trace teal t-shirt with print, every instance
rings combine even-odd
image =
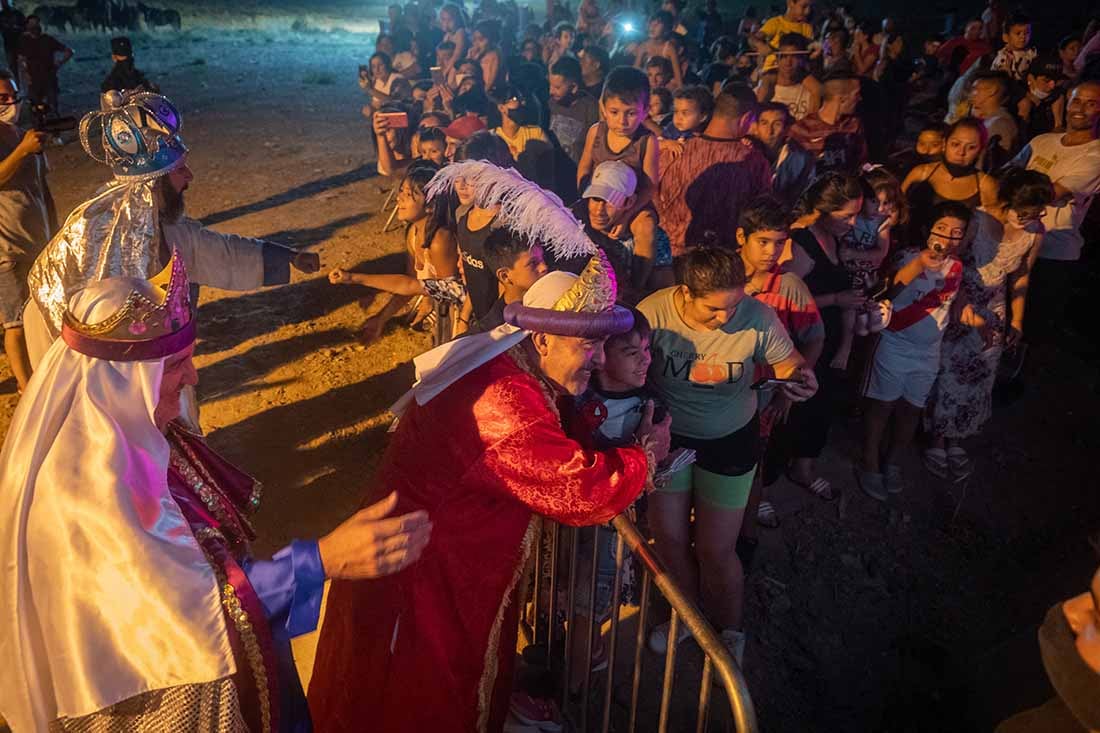
[[[772,308],[751,297],[742,298],[729,321],[715,330],[693,330],[681,317],[675,306],[673,297],[678,285],[652,293],[637,306],[649,321],[652,331],[650,344],[653,357],[647,384],[669,407],[672,418],[671,430],[675,434],[698,439],[716,439],[730,434],[749,423],[757,409],[756,393],[750,389],[758,365],[780,363],[794,352],[792,341]]]

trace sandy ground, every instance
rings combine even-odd
[[[858,436],[858,420],[841,421],[823,471],[846,494],[839,502],[824,505],[783,481],[775,491],[784,525],[763,535],[757,563],[748,579],[746,622],[750,637],[745,668],[765,731],[989,731],[997,720],[1048,696],[1033,634],[1047,606],[1083,590],[1096,558],[1085,540],[1096,524],[1099,492],[1085,453],[1095,442],[1096,370],[1089,362],[1056,353],[1038,353],[1025,397],[1000,413],[992,429],[973,446],[981,470],[967,486],[946,487],[909,464],[910,490],[885,507],[855,491],[849,467]],[[378,271],[401,267],[399,235],[380,233],[381,181],[374,176],[355,75],[371,49],[368,37],[348,33],[199,29],[182,34],[135,37],[137,62],[181,108],[195,181],[187,196],[190,213],[217,229],[262,237],[319,251],[325,268],[339,265]],[[396,325],[369,348],[356,343],[355,333],[364,318],[356,287],[331,287],[321,273],[261,292],[234,294],[204,289],[200,311],[202,339],[197,352],[203,425],[214,446],[265,483],[255,548],[260,557],[296,538],[325,533],[356,506],[385,444],[386,408],[411,382],[410,358],[427,346],[427,338]],[[73,113],[93,107],[98,80],[108,69],[106,37],[67,38],[78,54],[62,75],[63,102]],[[60,209],[67,212],[107,178],[107,172],[74,144],[50,151],[52,187]],[[0,435],[5,431],[16,401],[13,379],[0,359]],[[684,673],[679,708],[691,709],[696,675]],[[673,730],[693,725],[689,714]]]

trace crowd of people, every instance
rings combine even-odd
[[[380,481],[399,496],[370,506],[321,542],[294,544],[267,567],[235,556],[248,534],[245,481],[179,422],[196,426],[190,357],[194,335],[181,279],[242,290],[287,281],[290,267],[315,272],[317,257],[207,230],[181,214],[190,174],[177,135],[179,113],[159,95],[118,93],[102,112],[103,147],[117,181],[57,230],[34,136],[19,129],[17,78],[0,72],[0,314],[6,334],[39,333],[16,375],[36,407],[17,412],[0,465],[24,508],[42,477],[64,470],[56,456],[18,452],[36,429],[73,450],[73,434],[36,416],[72,409],[59,395],[66,359],[89,380],[103,359],[160,366],[130,376],[175,408],[152,413],[154,427],[168,435],[157,470],[162,500],[178,502],[219,578],[232,576],[253,621],[271,620],[273,667],[251,659],[252,688],[236,690],[245,719],[268,728],[309,717],[280,638],[316,625],[320,581],[334,577],[308,702],[318,730],[353,730],[367,718],[380,730],[501,729],[506,720],[552,727],[561,714],[531,690],[511,690],[517,594],[537,515],[576,525],[605,522],[646,494],[639,519],[678,584],[698,603],[739,664],[745,656],[744,578],[761,530],[779,528],[783,519],[768,490],[784,477],[816,500],[834,502],[841,492],[818,465],[838,418],[862,415],[863,448],[852,466],[853,487],[881,503],[929,476],[961,483],[984,467],[967,445],[990,421],[998,376],[1018,370],[1027,342],[1068,338],[1059,315],[1080,276],[1086,214],[1100,186],[1100,35],[1094,27],[1042,50],[1032,46],[1032,20],[993,1],[954,38],[906,36],[892,17],[877,23],[792,0],[769,19],[723,17],[714,0],[690,13],[680,0],[664,0],[642,24],[624,8],[552,4],[542,25],[512,1],[484,0],[475,8],[428,2],[393,5],[358,80],[379,174],[394,188],[394,214],[405,226],[406,268],[388,275],[331,270],[332,285],[369,288],[389,295],[363,330],[369,343],[398,315],[433,334],[434,348],[416,359],[417,383],[398,405]],[[88,688],[78,674],[98,675],[85,659],[53,682],[59,704],[44,693],[15,708],[18,722],[89,718],[147,689],[131,674]],[[113,228],[160,220],[136,245],[100,235],[82,219],[108,215]],[[72,268],[120,245],[143,248],[116,273]],[[45,566],[32,564],[4,580],[20,613],[34,605],[24,585]],[[153,442],[143,419],[127,412],[136,432],[119,434],[121,456]],[[649,631],[648,647],[658,654],[687,639],[660,622]],[[134,293],[168,319],[153,338],[135,312]],[[208,653],[175,686],[217,678],[217,654]],[[122,89],[136,76],[128,43],[112,45]],[[0,653],[43,629],[0,627]],[[166,265],[171,275],[159,296],[144,280]],[[922,476],[905,471],[921,432]],[[39,680],[31,646],[11,652]],[[586,557],[606,569],[606,535]],[[114,341],[104,342],[98,316],[110,313]],[[250,654],[247,630],[224,641]],[[105,526],[124,535],[141,518]],[[148,144],[136,158],[123,134]],[[360,552],[391,561],[356,566]],[[170,705],[142,698],[149,716]],[[95,400],[88,414],[123,408]],[[184,602],[165,584],[163,604]],[[13,542],[25,541],[26,525],[9,530]],[[58,532],[49,542],[68,549],[72,540]],[[182,549],[164,563],[195,561]],[[284,692],[279,712],[266,688]]]

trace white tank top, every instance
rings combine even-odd
[[[808,114],[809,110],[810,96],[802,83],[784,86],[776,84],[773,92],[772,101],[783,104],[789,108],[792,116],[795,120],[800,120]]]

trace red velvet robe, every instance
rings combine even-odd
[[[601,524],[624,510],[643,491],[651,473],[646,451],[634,446],[599,452],[588,450],[566,435],[548,388],[522,365],[523,353],[516,348],[471,371],[424,406],[414,405],[403,416],[386,452],[372,498],[398,490],[397,514],[426,508],[433,523],[432,538],[419,562],[395,576],[369,581],[332,583],[308,696],[317,733],[348,731],[380,733],[499,731],[507,713],[518,620],[514,595],[533,542],[540,514],[571,525]]]

